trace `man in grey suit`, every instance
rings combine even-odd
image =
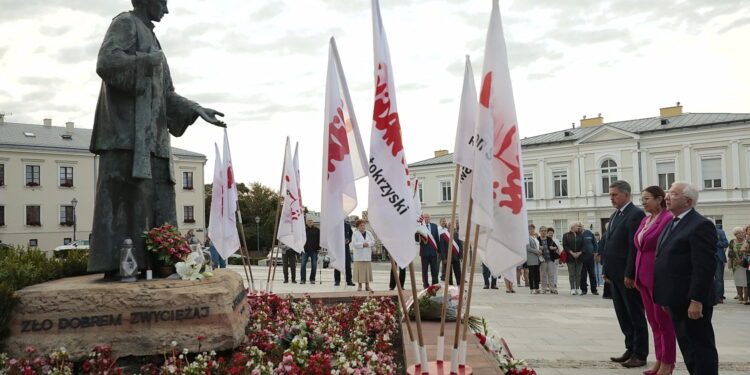
[[[611,294],[615,311],[621,330],[625,336],[625,343],[626,351],[622,356],[609,358],[614,362],[618,362],[627,368],[645,366],[649,350],[648,337],[648,331],[643,304],[639,293],[634,284],[636,251],[634,240],[635,233],[645,215],[643,211],[634,205],[631,201],[631,187],[626,181],[618,180],[611,184],[609,190],[610,199],[616,210],[610,218],[609,229],[606,234],[602,274],[603,279],[611,285]]]

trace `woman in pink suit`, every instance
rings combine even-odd
[[[650,186],[641,192],[641,202],[645,211],[649,214],[642,221],[636,232],[634,239],[637,250],[635,284],[640,293],[648,321],[653,331],[656,362],[652,369],[644,371],[644,375],[662,375],[671,374],[674,368],[676,359],[676,338],[672,320],[669,314],[662,310],[661,306],[656,305],[653,300],[654,270],[657,242],[662,231],[670,222],[674,216],[666,210],[665,193],[659,186]]]

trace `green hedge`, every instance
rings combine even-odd
[[[0,249],[0,302],[0,346],[9,333],[9,323],[11,311],[18,301],[15,295],[15,291],[31,285],[37,284],[56,279],[86,274],[88,255],[88,250],[73,250],[66,252],[65,257],[48,258],[45,253],[35,248],[26,248],[18,246],[14,248]]]

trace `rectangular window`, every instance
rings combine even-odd
[[[701,158],[701,172],[703,183],[703,187],[706,189],[717,189],[722,187],[721,174],[721,157],[713,157],[709,158]]]
[[[32,247],[38,247],[38,239],[30,239],[28,243],[29,246]]]
[[[533,199],[534,197],[533,182],[533,174],[531,173],[525,173],[524,176],[525,194],[527,199]]]
[[[423,191],[422,184],[419,184],[418,187],[418,199],[420,203],[424,203],[423,196]]]
[[[60,186],[63,187],[73,187],[73,167],[61,167],[59,168],[60,180]]]
[[[723,229],[723,216],[721,215],[706,215],[705,217],[713,221],[717,229]]]
[[[5,206],[0,205],[0,226],[5,226]]]
[[[184,222],[187,223],[193,223],[195,222],[194,215],[194,206],[184,206]]]
[[[4,180],[5,174],[5,166],[4,164],[0,164],[0,186],[4,186],[5,184],[5,178]]]
[[[188,190],[192,190],[194,189],[193,180],[193,172],[183,172],[182,175],[182,179],[183,189]]]
[[[568,187],[567,172],[553,172],[554,190],[555,197],[568,197]]]
[[[40,212],[41,214],[40,206],[36,205],[30,205],[26,207],[26,226],[41,226],[41,217]]]
[[[452,199],[451,186],[451,182],[449,181],[441,181],[441,195],[442,201],[451,201]]]
[[[660,162],[656,163],[656,169],[658,181],[658,186],[667,191],[675,181],[675,161],[669,161],[667,162]]]
[[[555,231],[555,237],[558,241],[562,238],[563,234],[569,231],[567,220],[568,219],[555,219],[553,220],[553,224]]]
[[[25,180],[26,186],[40,186],[40,165],[26,165],[25,174]]]
[[[65,237],[67,238],[64,238],[63,243],[64,245],[68,245],[72,243],[72,240],[73,239]]]
[[[73,226],[74,222],[74,207],[69,205],[60,206],[60,217],[59,221],[60,225],[65,226]]]

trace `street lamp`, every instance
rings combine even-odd
[[[258,254],[260,253],[259,238],[259,225],[261,218],[258,216],[255,217],[256,227],[256,233],[257,245],[257,249],[256,249]]]
[[[73,240],[75,243],[76,239],[76,230],[77,226],[76,213],[76,208],[78,201],[75,197],[70,202],[73,208]]]

